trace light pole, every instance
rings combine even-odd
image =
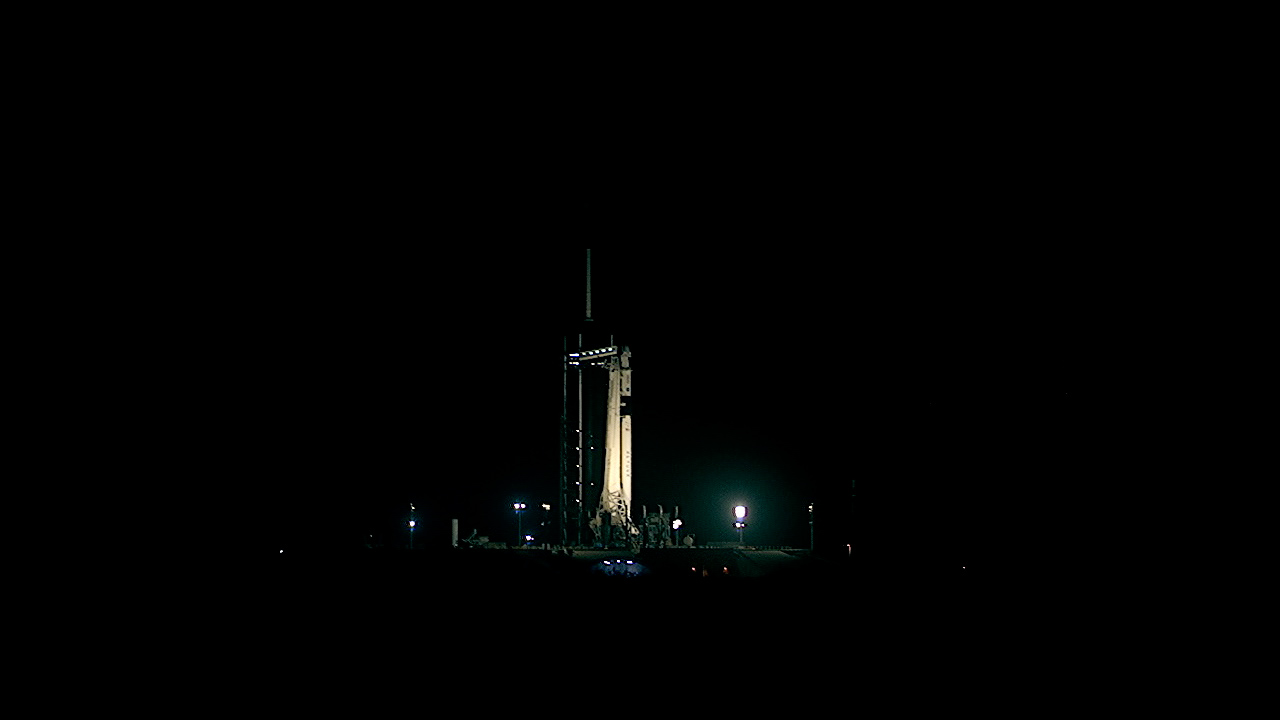
[[[810,533],[810,548],[811,554],[814,550],[815,545],[814,540],[814,505],[811,501],[808,505]]]
[[[522,527],[522,511],[527,507],[525,503],[518,502],[513,504],[513,508],[516,514],[517,520],[517,547],[520,547],[523,536]]]
[[[671,526],[674,536],[674,547],[679,547],[679,530],[682,525],[682,520],[677,518],[678,519],[673,520]]]
[[[734,508],[735,521],[734,525],[739,535],[739,545],[743,546],[743,534],[744,530],[747,525],[745,521],[747,514],[747,506],[739,505]]]
[[[413,531],[416,525],[416,520],[414,516],[414,513],[416,509],[412,501],[410,504],[410,518],[407,524],[408,525],[409,543],[409,549],[413,550]]]

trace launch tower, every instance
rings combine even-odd
[[[591,250],[586,251],[586,313],[581,332],[564,340],[564,402],[562,414],[562,450],[560,492],[561,543],[566,546],[628,547],[639,540],[640,530],[631,519],[632,481],[631,406],[631,353],[628,346],[615,344],[613,336],[594,333],[591,302]],[[571,396],[572,385],[576,385],[576,397]]]

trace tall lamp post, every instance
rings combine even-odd
[[[522,511],[527,507],[525,503],[518,502],[513,504],[513,508],[516,514],[517,522],[517,548],[521,545],[523,539],[522,524]]]
[[[734,525],[737,530],[739,537],[739,545],[743,546],[743,534],[744,530],[747,525],[745,521],[747,514],[747,506],[739,505],[734,508],[735,521]]]
[[[814,538],[814,505],[811,501],[808,505],[810,533],[810,551],[813,552],[815,547]]]

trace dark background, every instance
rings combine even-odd
[[[1106,563],[1132,571],[1198,543],[1200,516],[1162,512],[1170,483],[1155,461],[1176,464],[1183,449],[1143,443],[1164,405],[1182,403],[1184,381],[1153,383],[1161,368],[1204,347],[1182,324],[1211,292],[1200,274],[1163,266],[1175,254],[1191,262],[1234,211],[1193,227],[1203,174],[1183,139],[1187,94],[1151,72],[1150,53],[1127,38],[1117,45],[1140,60],[1129,68],[1101,56],[1095,30],[1153,38],[1151,18],[1127,28],[1105,17],[1059,45],[1044,36],[1064,23],[979,18],[1011,47],[924,12],[893,30],[874,22],[804,24],[788,33],[800,51],[779,45],[773,17],[766,32],[737,32],[720,15],[699,34],[738,40],[741,51],[698,39],[692,60],[653,40],[620,48],[625,64],[529,33],[537,48],[510,53],[488,19],[466,34],[449,24],[403,23],[404,41],[388,40],[381,17],[364,50],[341,33],[236,19],[237,27],[261,29],[265,59],[221,35],[195,66],[142,50],[139,78],[167,66],[172,77],[141,89],[156,110],[139,112],[113,76],[91,116],[117,119],[129,133],[70,133],[96,152],[82,167],[54,170],[104,198],[96,208],[66,197],[47,218],[85,220],[89,249],[54,246],[56,276],[75,258],[100,282],[74,310],[95,333],[51,323],[51,333],[77,339],[67,377],[108,395],[91,410],[48,404],[103,439],[103,448],[57,447],[49,456],[84,458],[90,467],[71,476],[113,495],[143,485],[142,557],[173,547],[180,556],[156,560],[163,600],[136,606],[147,612],[232,589],[185,624],[248,628],[229,656],[260,658],[274,687],[289,656],[343,656],[331,667],[387,668],[383,654],[347,652],[345,640],[374,638],[427,668],[452,660],[478,676],[536,668],[542,688],[573,681],[562,670],[637,671],[611,660],[602,640],[637,621],[628,635],[658,657],[649,668],[688,672],[676,681],[718,704],[746,696],[705,679],[708,669],[786,667],[786,691],[874,686],[852,658],[927,688],[932,632],[910,633],[966,592],[921,583],[870,606],[810,608],[816,592],[708,593],[689,598],[661,584],[610,618],[613,597],[567,592],[580,613],[512,612],[530,593],[458,582],[471,573],[431,572],[443,554],[413,553],[424,572],[379,564],[373,586],[330,562],[306,563],[295,593],[238,581],[247,566],[278,574],[277,553],[349,559],[369,541],[402,544],[409,501],[419,507],[419,547],[446,548],[449,518],[503,541],[515,535],[510,503],[551,501],[556,487],[562,339],[580,317],[581,246],[596,249],[596,316],[635,351],[635,501],[679,507],[700,541],[731,540],[731,505],[751,506],[750,542],[807,545],[806,503],[816,503],[818,554],[881,569],[1003,576],[987,612],[958,619],[972,635],[945,669],[981,668],[981,681],[945,698],[988,699],[1051,677],[1033,651],[1071,658],[1042,629],[1082,626],[1079,604],[1040,609],[1081,571]],[[51,516],[93,530],[134,524],[78,497]],[[200,540],[237,559],[228,583],[185,555]],[[549,663],[536,651],[570,615],[574,662]],[[1149,619],[1152,604],[1115,616],[1112,586],[1088,583],[1112,622]],[[1004,619],[1016,644],[993,654],[991,619]],[[1167,517],[1171,531],[1117,539],[1153,516]],[[684,612],[685,623],[652,622],[653,599]],[[1163,322],[1175,342],[1135,354]],[[173,570],[194,569],[191,591],[170,592]],[[866,627],[879,628],[893,654],[868,651]],[[611,50],[618,43],[603,24],[580,34]],[[1028,594],[1023,579],[1041,573],[1055,579],[1043,594]],[[794,603],[757,631],[774,594]],[[207,647],[163,626],[182,650]],[[864,592],[827,593],[836,607]],[[1014,673],[980,660],[1009,657]],[[797,652],[766,651],[782,638]]]

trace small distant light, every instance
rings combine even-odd
[[[547,511],[551,510],[551,505],[548,503],[542,503],[541,505],[542,509],[547,510]]]
[[[627,559],[626,564],[630,565],[634,564],[634,561],[630,560],[628,560]]]
[[[607,560],[604,560],[603,563],[605,565],[610,565],[612,564],[611,561]]]
[[[285,551],[282,549],[278,551],[280,552],[278,553],[282,554]]]

